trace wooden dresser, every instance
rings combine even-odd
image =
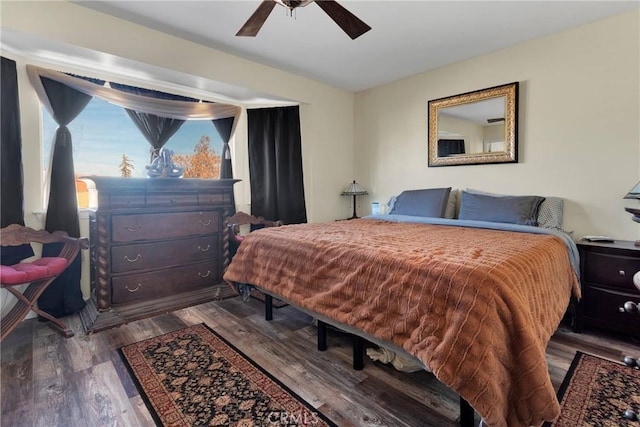
[[[228,259],[228,232],[225,224],[228,218],[235,213],[233,185],[238,180],[203,180],[199,179],[90,177],[98,191],[98,208],[90,214],[91,299],[80,315],[86,332],[95,332],[123,324],[131,321],[216,299]]]
[[[637,315],[625,312],[622,308],[625,302],[630,301],[640,303],[640,293],[633,283],[633,276],[640,272],[640,247],[635,246],[634,242],[617,240],[613,243],[593,242],[582,241],[577,244],[580,254],[582,293],[582,298],[577,307],[575,331],[581,332],[583,325],[591,326],[618,331],[640,337],[640,325]]]

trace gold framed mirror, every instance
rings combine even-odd
[[[504,163],[518,163],[518,82],[428,101],[428,166],[447,166]]]

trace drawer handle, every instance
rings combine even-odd
[[[131,227],[127,226],[126,225],[125,229],[130,232],[136,232],[142,229],[142,226]]]
[[[123,258],[127,261],[131,263],[136,262],[140,259],[141,259],[141,254],[137,254],[136,258],[134,259],[130,259],[126,254]]]
[[[639,271],[635,273],[632,279],[634,285],[640,292],[640,271]]]
[[[142,284],[138,283],[135,289],[129,289],[128,285],[127,287],[126,285],[125,288],[128,292],[133,293],[137,292],[141,287],[141,285]]]
[[[211,225],[211,220],[207,220],[205,221],[199,220],[199,224],[203,226],[207,226]]]
[[[203,275],[202,273],[198,272],[198,276],[202,278],[205,278],[210,276],[211,272],[209,269],[206,274]]]
[[[622,307],[619,307],[619,311],[622,313],[633,313],[637,311],[640,315],[640,304],[637,304],[632,301],[626,301]]]
[[[199,244],[198,246],[198,250],[202,252],[206,252],[210,250],[211,246],[209,245],[205,246],[207,247],[203,249]]]
[[[624,276],[626,275],[624,270],[619,270],[619,274],[620,276]]]

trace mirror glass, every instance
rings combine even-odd
[[[505,85],[429,101],[428,106],[428,166],[438,166],[517,162],[517,126],[518,82]]]

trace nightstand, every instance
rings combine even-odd
[[[635,246],[634,242],[618,240],[612,243],[590,242],[582,241],[577,244],[580,255],[580,262],[582,293],[582,299],[576,306],[575,332],[581,332],[583,325],[588,325],[628,333],[635,336],[640,336],[640,324],[637,317],[625,312],[621,309],[626,301],[640,301],[640,293],[633,283],[633,276],[640,271],[640,247]]]

